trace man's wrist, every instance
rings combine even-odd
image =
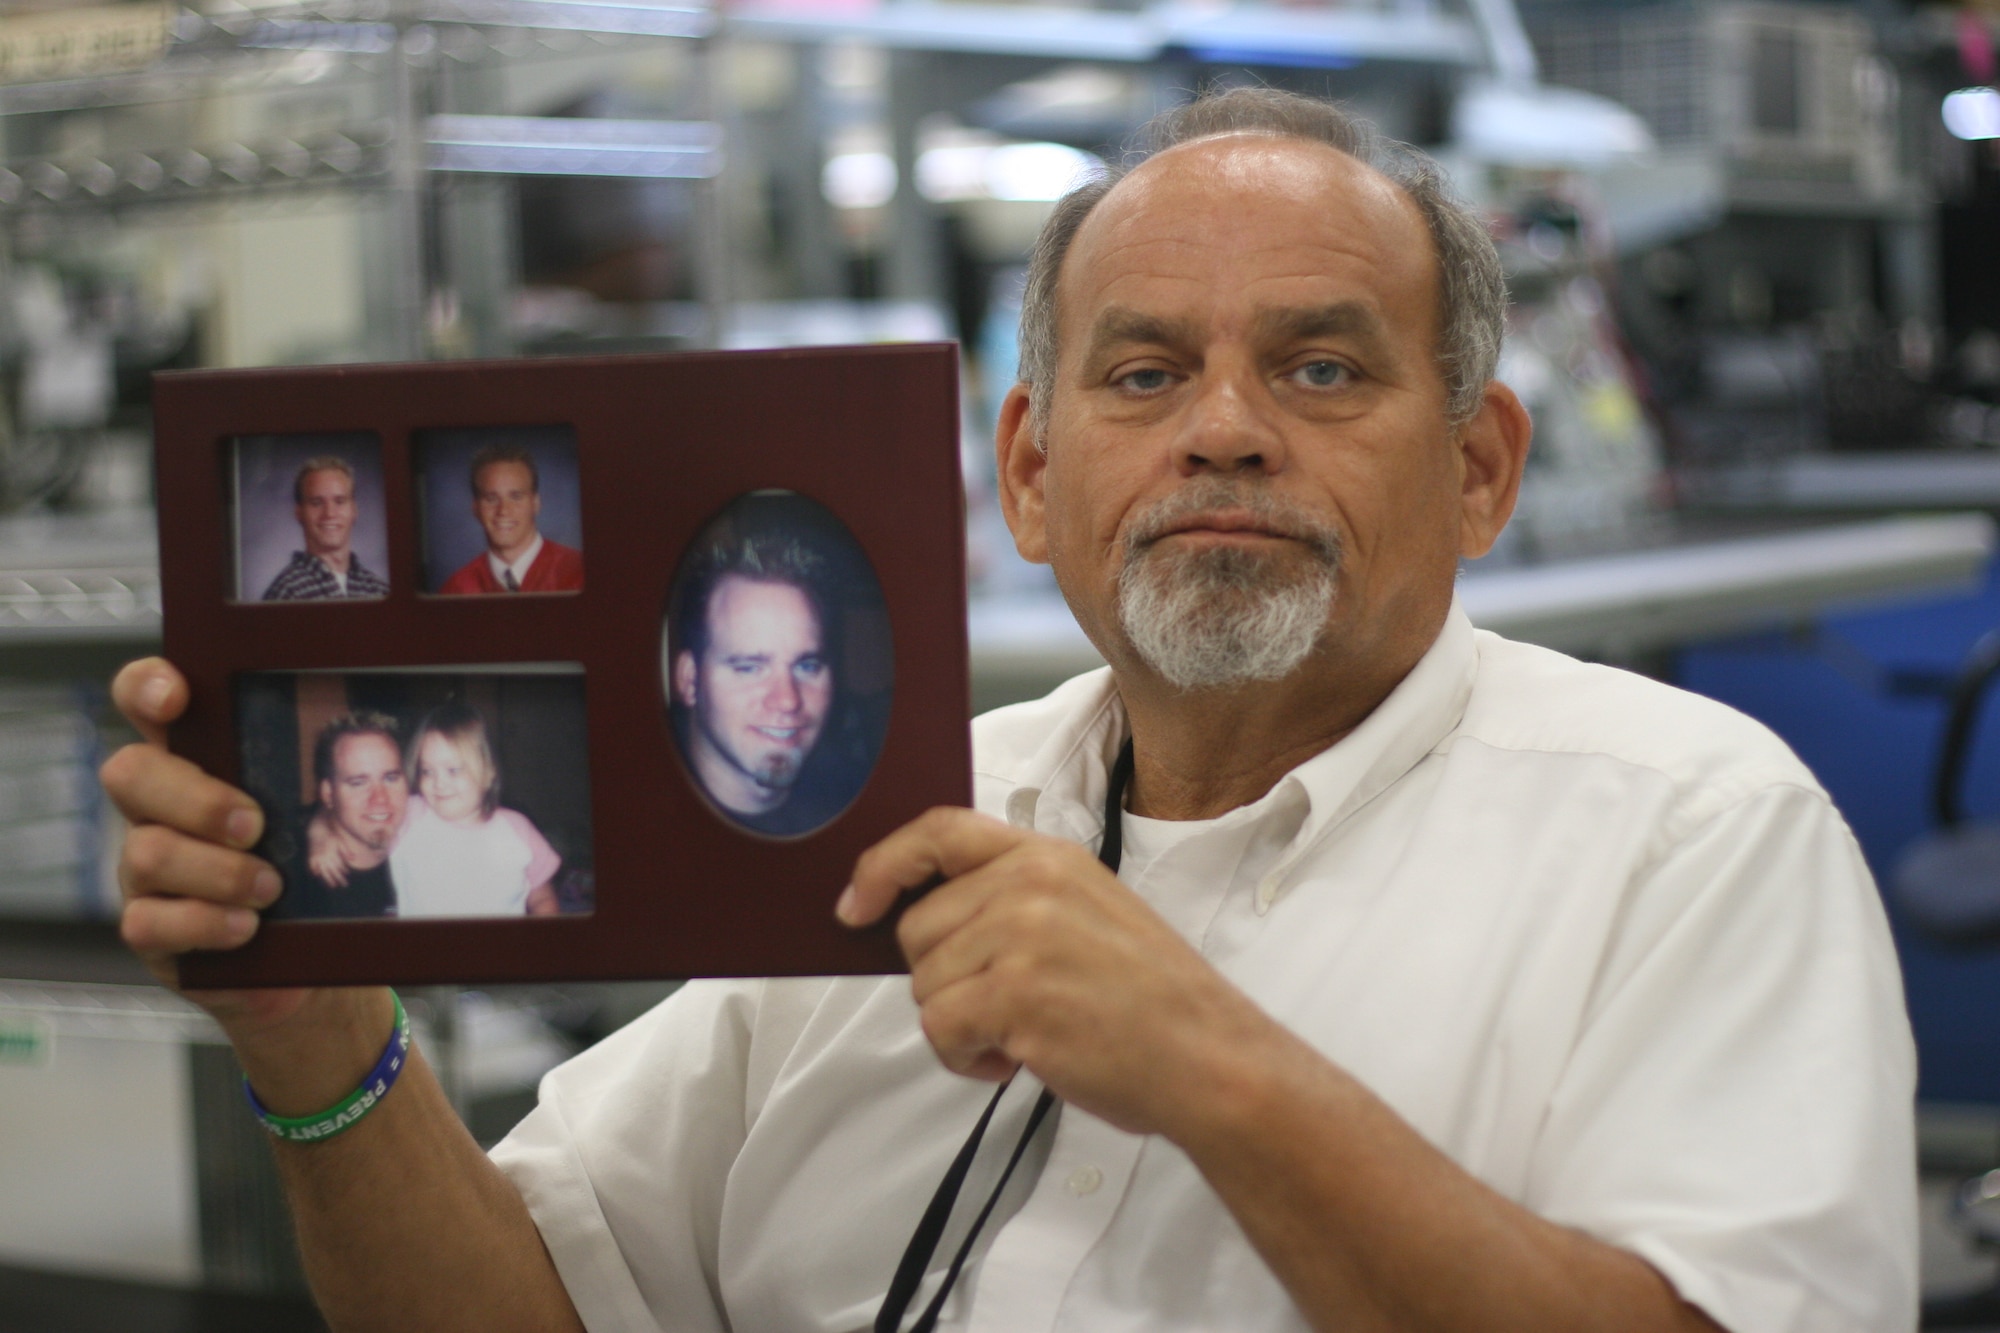
[[[1190,1076],[1182,1086],[1195,1092],[1174,1098],[1170,1122],[1162,1126],[1162,1133],[1199,1164],[1207,1157],[1233,1155],[1266,1135],[1305,1102],[1323,1103],[1347,1090],[1353,1080],[1316,1050],[1260,1010],[1255,1031],[1238,1031],[1208,1042],[1189,1064]]]
[[[395,1001],[387,987],[325,988],[314,991],[293,1015],[281,1022],[249,1031],[231,1030],[229,1034],[240,1064],[263,1105],[278,1116],[313,1115],[349,1095],[378,1060],[394,1024]]]

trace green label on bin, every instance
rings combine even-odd
[[[49,1063],[53,1055],[55,1040],[53,1027],[46,1018],[34,1014],[0,1013],[0,1066],[37,1066]]]

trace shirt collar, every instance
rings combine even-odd
[[[1471,693],[1478,660],[1473,626],[1455,599],[1441,632],[1414,668],[1353,732],[1288,773],[1255,807],[1289,812],[1305,806],[1296,833],[1278,864],[1277,875],[1325,834],[1409,772],[1457,727]],[[1101,837],[1103,808],[1110,768],[1127,732],[1126,718],[1108,667],[1097,673],[1087,694],[1021,769],[1026,779],[1007,797],[1006,813],[1010,823],[1092,845]]]
[[[503,561],[489,549],[487,555],[492,574],[496,580],[504,580],[504,576],[509,569],[513,571],[517,581],[525,581],[526,573],[543,547],[544,539],[538,532],[536,537],[523,554],[511,563]]]

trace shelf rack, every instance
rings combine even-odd
[[[1136,63],[1179,56],[1212,63],[1341,64],[1388,60],[1471,66],[1488,62],[1491,47],[1476,18],[1445,15],[1426,4],[1404,4],[1395,8],[1307,10],[1250,4],[1223,6],[1160,3],[1134,12],[1014,5],[940,3],[935,0],[892,0],[872,9],[845,11],[774,0],[753,0],[729,10],[728,30],[744,36],[783,41],[859,41],[901,49]]]

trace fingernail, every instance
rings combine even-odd
[[[172,690],[171,681],[157,677],[147,682],[141,693],[141,705],[148,713],[156,715],[165,709]]]
[[[239,846],[249,846],[256,838],[260,821],[258,814],[255,810],[239,807],[229,814],[226,821],[226,835],[229,841]]]
[[[282,889],[282,882],[278,874],[270,868],[265,868],[258,871],[252,886],[252,898],[260,907],[267,906],[277,899]]]
[[[855,924],[854,917],[858,895],[854,886],[850,884],[843,891],[836,902],[835,915],[843,923],[851,925]]]
[[[246,908],[230,908],[225,910],[225,921],[229,934],[240,939],[247,939],[255,932],[258,922],[258,914]]]

